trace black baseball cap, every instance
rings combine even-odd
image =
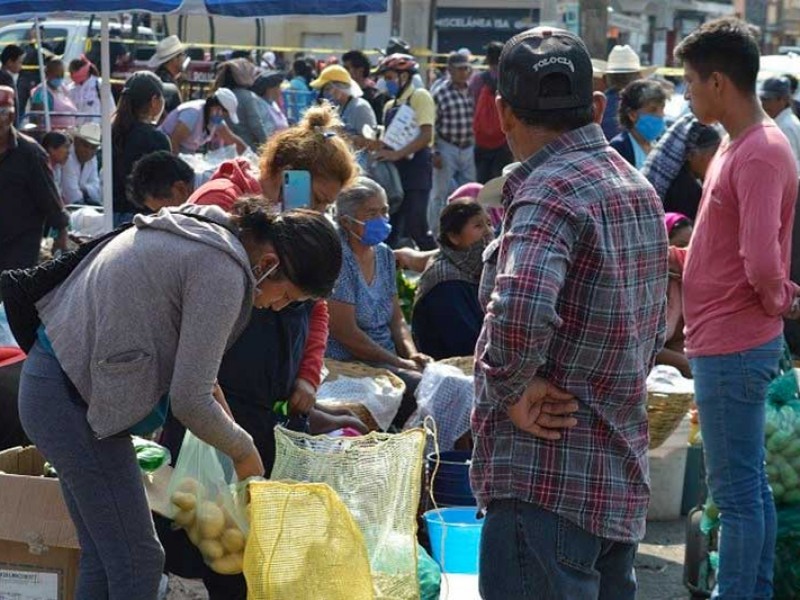
[[[588,107],[593,103],[593,68],[588,50],[580,38],[565,30],[547,27],[538,27],[518,34],[505,44],[499,62],[498,91],[501,97],[514,108],[522,110],[541,111]],[[554,74],[565,75],[569,82],[568,92],[558,96],[543,96],[540,92],[542,82],[549,76]]]

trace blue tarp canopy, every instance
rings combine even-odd
[[[285,15],[314,15],[325,16],[387,12],[387,0],[130,0],[0,0],[0,16],[46,16],[53,13],[114,13],[140,11],[163,14],[176,12],[201,13],[224,16],[243,17],[255,17]]]

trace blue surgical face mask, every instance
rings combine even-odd
[[[361,236],[356,235],[362,243],[368,246],[375,246],[385,241],[390,235],[392,228],[388,217],[377,217],[363,222],[349,216],[350,221],[363,225],[364,230]]]
[[[214,126],[218,126],[221,125],[224,120],[223,116],[219,114],[214,114],[209,117],[209,121],[210,125]]]
[[[48,83],[49,86],[55,89],[61,87],[63,84],[63,78],[54,78],[56,79],[51,79]]]
[[[397,80],[385,80],[385,84],[387,93],[391,98],[397,98],[399,91],[399,84]]]
[[[635,124],[635,128],[648,142],[652,142],[659,138],[666,128],[664,117],[646,113],[639,116],[639,118]]]

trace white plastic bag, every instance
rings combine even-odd
[[[428,416],[432,417],[436,423],[438,443],[441,451],[452,450],[457,440],[470,430],[470,417],[474,396],[474,378],[466,375],[458,367],[437,363],[427,365],[415,394],[417,400],[418,408],[405,424],[405,428],[419,427]]]
[[[388,379],[379,377],[375,378],[355,378],[340,376],[334,381],[325,381],[317,391],[317,402],[330,405],[355,403],[363,405],[370,413],[380,428],[384,430],[390,426],[401,404],[403,392],[399,389],[394,387]]]

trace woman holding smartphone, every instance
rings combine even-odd
[[[279,422],[274,409],[277,402],[288,402],[289,415],[302,419],[307,415],[311,431],[346,426],[364,427],[358,421],[346,416],[328,415],[314,409],[328,336],[328,309],[325,300],[290,303],[280,310],[253,310],[247,328],[222,359],[218,379],[236,422],[252,435],[269,477],[275,454],[274,426]],[[256,180],[245,160],[227,161],[221,165],[210,181],[196,190],[188,202],[196,204],[213,204],[228,211],[241,196],[262,193],[277,206],[282,199],[296,203],[301,202],[319,212],[324,211],[342,188],[351,183],[357,175],[357,168],[351,147],[343,138],[332,133],[339,123],[333,109],[327,105],[309,108],[302,122],[271,137],[262,151],[260,170],[263,178]],[[156,519],[158,533],[167,554],[166,571],[185,577],[203,579],[211,600],[246,600],[247,592],[244,577],[219,575],[210,570],[182,531],[172,531],[169,521]],[[166,427],[164,442],[176,457],[179,452],[183,431],[179,423],[172,421]]]

